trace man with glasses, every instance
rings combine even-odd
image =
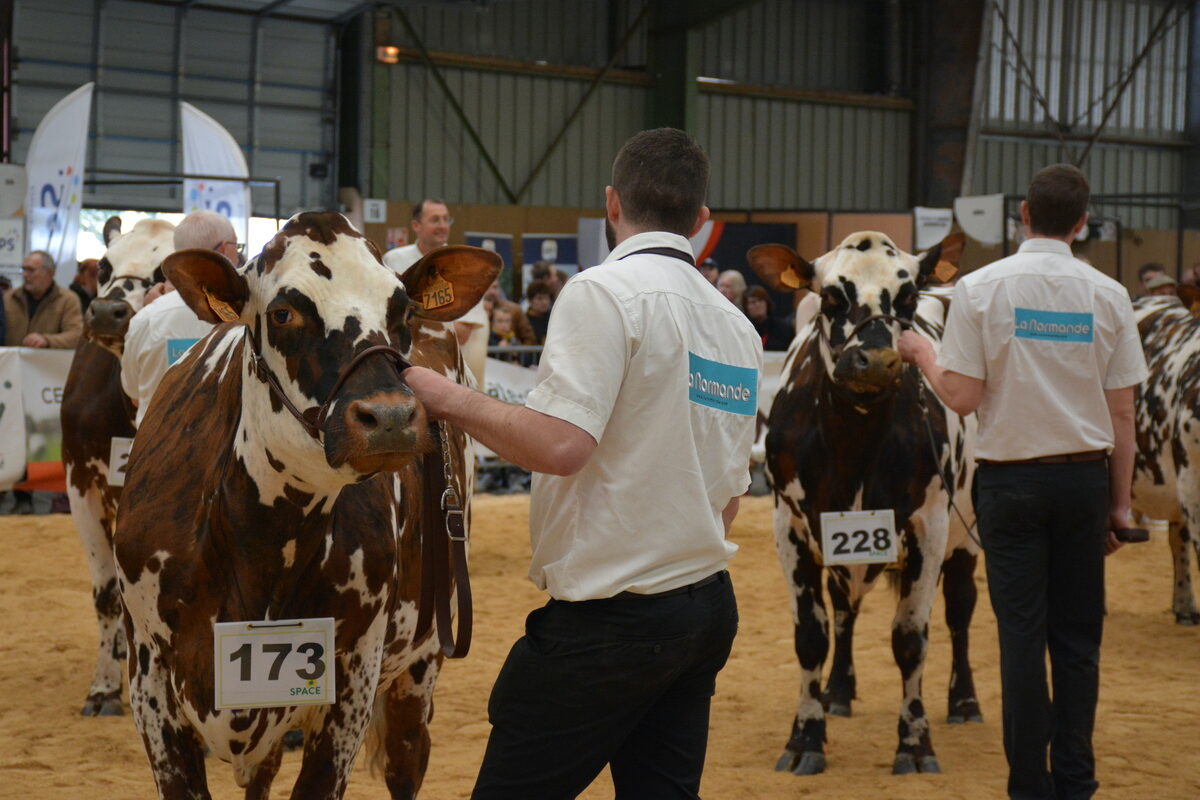
[[[383,257],[383,263],[399,275],[403,274],[423,257],[437,248],[447,244],[454,220],[446,204],[440,199],[424,198],[413,207],[411,224],[416,240],[413,244],[389,250]],[[483,384],[489,325],[488,315],[481,302],[453,323],[459,345],[463,350],[464,359],[481,388]]]
[[[22,262],[23,285],[5,297],[6,332],[4,342],[6,346],[19,346],[35,348],[73,349],[78,343],[84,329],[78,297],[54,283],[56,264],[48,252],[37,250],[29,253]]]
[[[153,394],[169,366],[178,361],[191,345],[207,334],[212,326],[198,319],[168,281],[152,289],[148,304],[131,319],[121,362],[121,380],[123,389],[137,407],[136,422],[139,426]],[[188,214],[175,229],[174,242],[176,251],[195,248],[215,250],[236,266],[241,265],[243,248],[238,242],[233,226],[227,218],[213,211],[203,210]]]

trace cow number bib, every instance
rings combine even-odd
[[[107,482],[110,487],[124,487],[127,463],[132,445],[133,439],[126,437],[112,437],[110,444],[109,466]]]
[[[250,708],[328,704],[333,702],[335,692],[334,645],[334,620],[330,618],[214,623],[215,709]]]
[[[896,560],[897,544],[893,509],[835,512],[825,512],[820,515],[823,560],[826,566],[838,564],[845,565],[853,564],[890,563]]]

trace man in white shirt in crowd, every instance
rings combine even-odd
[[[508,405],[421,368],[408,368],[404,377],[432,416],[459,426],[506,460],[534,471],[530,515],[532,554],[530,578],[552,598],[528,617],[525,635],[512,649],[493,690],[488,709],[492,730],[473,798],[569,798],[580,793],[609,764],[618,797],[697,798],[705,756],[711,697],[735,636],[738,611],[726,565],[737,548],[725,538],[747,486],[763,350],[752,324],[697,271],[688,239],[707,219],[708,157],[686,132],[667,128],[638,133],[618,153],[605,199],[614,248],[603,264],[572,277],[558,296],[535,386],[524,406]]]
[[[955,287],[939,356],[926,339],[910,331],[902,335],[898,351],[905,360],[920,367],[939,396],[960,415],[979,410],[975,504],[1000,642],[1004,747],[1009,766],[1008,793],[1015,800],[1086,800],[1097,790],[1092,744],[1104,608],[1104,557],[1122,545],[1113,532],[1128,528],[1134,452],[1134,386],[1146,378],[1147,370],[1128,292],[1119,284],[1073,256],[1070,245],[1088,220],[1089,185],[1083,173],[1071,165],[1053,165],[1036,173],[1020,209],[1029,237],[1015,254],[962,277]],[[1048,692],[1045,665],[1048,650],[1053,691]]]
[[[136,425],[140,426],[153,395],[168,368],[182,357],[192,344],[207,335],[213,326],[197,318],[169,281],[154,289],[164,292],[132,317],[126,337],[121,363],[121,380],[123,389],[137,407]],[[213,211],[201,210],[187,215],[176,228],[174,235],[175,251],[196,248],[217,251],[238,267],[241,259],[236,233],[227,218]]]
[[[415,238],[414,244],[394,248],[383,255],[383,263],[399,275],[403,275],[409,268],[430,252],[447,244],[454,220],[445,202],[439,199],[424,198],[413,207],[411,225]],[[453,324],[466,363],[478,385],[483,388],[484,372],[490,321],[482,301]]]

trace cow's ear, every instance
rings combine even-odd
[[[771,289],[778,292],[796,291],[810,288],[815,275],[815,270],[812,264],[799,256],[792,248],[778,244],[766,244],[753,247],[747,253],[747,262],[758,277]]]
[[[940,242],[918,256],[919,265],[917,283],[918,288],[923,288],[932,282],[946,284],[958,274],[958,266],[965,244],[965,236],[960,232],[948,235]]]
[[[1176,295],[1189,310],[1193,317],[1200,317],[1200,287],[1182,283],[1177,285],[1176,290]]]
[[[479,302],[485,292],[498,275],[502,266],[502,258],[492,251],[461,245],[440,247],[426,255],[403,274],[402,280],[419,316],[438,321],[451,321],[462,316]]]
[[[106,220],[103,229],[103,236],[106,246],[111,245],[114,240],[120,235],[122,224],[120,217],[116,216],[112,216]]]
[[[249,297],[249,290],[245,279],[224,256],[214,251],[203,249],[189,249],[176,252],[164,259],[162,267],[166,277],[177,289],[186,303],[202,321],[213,323],[238,321]]]
[[[112,276],[113,271],[111,263],[106,256],[100,259],[98,263],[99,270],[98,277],[98,287],[103,287],[107,285]]]

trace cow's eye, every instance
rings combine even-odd
[[[831,315],[844,308],[848,304],[840,292],[831,289],[823,292],[821,296],[822,302],[822,310],[826,315]]]
[[[272,323],[276,325],[285,325],[292,321],[293,317],[292,311],[288,309],[275,309],[270,312],[270,318]]]

